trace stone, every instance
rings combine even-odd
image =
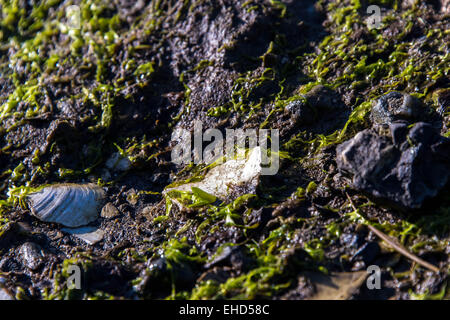
[[[401,208],[408,209],[417,209],[421,208],[425,200],[436,196],[440,190],[444,188],[449,179],[450,169],[450,139],[441,136],[430,124],[419,122],[409,128],[407,124],[401,123],[393,123],[387,127],[375,129],[367,129],[358,133],[351,139],[343,143],[337,147],[337,162],[338,168],[341,172],[352,176],[352,187],[376,198],[384,199]]]
[[[294,100],[286,105],[284,110],[286,114],[290,115],[290,118],[298,125],[310,124],[315,120],[316,116],[314,111],[308,104],[301,100]]]
[[[429,109],[418,99],[408,94],[397,92],[390,92],[380,98],[372,109],[371,118],[374,123],[379,124],[389,124],[395,121],[402,120],[410,122],[422,121],[428,117]]]
[[[218,283],[224,283],[230,278],[231,274],[226,268],[222,268],[216,267],[212,269],[205,272],[198,278],[197,283],[208,281],[213,280],[211,281],[215,281]]]
[[[27,242],[20,246],[19,251],[20,256],[23,263],[27,268],[33,271],[37,269],[42,265],[44,257],[44,255],[40,246],[34,243],[30,242]]]
[[[340,99],[338,94],[334,91],[322,85],[316,85],[308,92],[304,96],[308,104],[313,108],[317,110],[323,111],[335,109],[340,107]]]
[[[108,202],[102,209],[101,213],[101,217],[106,218],[114,218],[120,215],[120,214],[117,208],[110,202]]]
[[[380,252],[380,247],[378,243],[376,242],[368,242],[361,246],[357,251],[351,258],[350,261],[357,261],[355,260],[360,259],[366,264],[364,265],[369,266],[374,260],[378,255]]]
[[[289,114],[292,120],[294,120],[297,125],[305,125],[310,124],[320,117],[320,112],[341,108],[339,98],[335,92],[328,88],[322,85],[318,85],[314,87],[307,93],[303,97],[304,99],[295,100],[287,104],[284,109],[285,113]]]

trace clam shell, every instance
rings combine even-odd
[[[29,195],[28,198],[32,214],[43,221],[48,222],[58,223],[68,227],[77,227],[85,225],[97,219],[102,205],[102,201],[105,196],[105,193],[102,188],[94,184],[58,184],[52,186],[46,187],[39,191]]]

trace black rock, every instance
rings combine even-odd
[[[353,138],[343,143],[337,147],[337,161],[338,169],[342,172],[353,175],[352,187],[375,197],[385,199],[403,208],[414,209],[420,208],[426,199],[434,197],[448,182],[450,171],[450,139],[441,136],[430,124],[419,122],[411,128],[402,123],[392,123],[388,128],[368,129],[360,132]]]
[[[299,100],[294,100],[285,106],[285,113],[289,114],[293,122],[294,122],[298,125],[303,125],[312,123],[316,118],[316,114],[313,108],[308,105],[305,101]]]
[[[149,267],[141,272],[142,281],[135,287],[140,295],[148,297],[154,297],[155,294],[162,293],[167,294],[169,293],[174,283],[177,287],[185,289],[191,287],[195,281],[196,276],[192,266],[187,263],[179,262],[169,261],[164,257],[153,259],[148,263]]]
[[[294,122],[298,125],[307,125],[312,123],[318,119],[320,115],[320,112],[328,111],[342,108],[339,97],[335,92],[321,85],[313,87],[308,93],[304,94],[304,99],[294,100],[285,106],[285,113],[289,114]]]
[[[134,273],[130,271],[127,267],[115,261],[109,260],[93,259],[92,263],[89,268],[85,269],[82,279],[82,288],[86,288],[87,291],[95,292],[99,291],[109,293],[113,295],[121,295],[127,297],[132,288],[129,281],[135,277]]]
[[[236,271],[242,271],[246,270],[250,266],[252,262],[250,258],[246,255],[241,246],[227,246],[222,249],[221,253],[216,256],[210,263],[205,264],[205,268],[208,269],[217,266],[229,266],[233,267]]]
[[[340,109],[342,106],[341,98],[336,92],[322,85],[318,85],[314,87],[307,93],[304,96],[308,104],[313,108],[317,110],[323,111],[336,109]]]
[[[372,121],[377,124],[390,124],[395,121],[402,120],[410,122],[423,121],[428,117],[429,109],[418,99],[410,95],[398,92],[391,92],[381,97],[373,108],[372,110],[371,117]]]
[[[371,262],[375,261],[374,260],[380,252],[380,247],[378,243],[376,242],[366,242],[362,247],[358,249],[356,253],[352,256],[351,261],[357,260],[359,256],[361,259],[365,264],[367,267]]]

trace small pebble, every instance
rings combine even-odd
[[[25,242],[19,249],[19,253],[24,264],[27,268],[31,270],[35,270],[39,268],[42,264],[43,262],[44,256],[42,252],[42,248],[38,245],[34,243],[30,242]]]
[[[110,202],[103,207],[101,213],[101,217],[106,218],[114,218],[118,216],[120,214],[117,208]]]

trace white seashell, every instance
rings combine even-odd
[[[193,186],[219,198],[226,198],[230,192],[230,187],[245,186],[249,190],[256,190],[262,170],[261,163],[261,147],[254,147],[245,158],[244,155],[244,150],[241,150],[240,156],[236,159],[229,160],[224,163],[213,168],[207,173],[202,181],[189,183],[166,189],[162,193],[166,195],[172,190],[185,191],[191,191]],[[176,199],[171,200],[180,207],[184,206]]]
[[[104,231],[95,227],[85,226],[87,227],[73,228],[75,229],[66,228],[62,228],[61,230],[75,236],[76,237],[84,241],[88,244],[90,245],[94,245],[103,239],[104,235]]]
[[[28,197],[32,214],[43,221],[48,222],[58,223],[68,227],[77,227],[85,225],[97,219],[105,193],[102,188],[94,184],[59,184],[46,187],[39,191],[31,194]]]

